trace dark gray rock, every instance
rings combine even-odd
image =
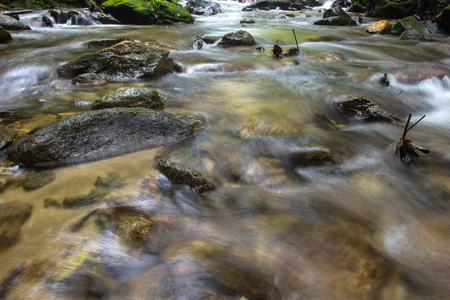
[[[16,243],[20,235],[20,230],[24,223],[28,220],[31,215],[33,207],[30,203],[13,202],[8,202],[10,203],[0,204],[0,249]]]
[[[54,167],[66,164],[71,164],[101,159],[135,151],[163,145],[178,143],[190,137],[203,126],[203,122],[197,118],[185,115],[178,115],[142,108],[114,108],[85,112],[73,115],[40,127],[35,128],[8,148],[7,155],[10,160],[25,167],[37,168],[42,167]]]
[[[27,25],[20,21],[10,16],[4,15],[5,14],[0,14],[0,27],[1,27],[6,30],[31,30],[31,28]]]
[[[221,6],[217,3],[204,0],[189,0],[187,3],[188,8],[189,6],[188,12],[195,15],[214,15],[222,12]]]
[[[251,46],[256,45],[256,42],[251,34],[246,31],[242,30],[226,34],[221,40],[218,45],[223,47],[240,46]]]
[[[107,52],[108,53],[102,53],[90,54],[83,56],[72,62],[67,63],[58,69],[59,75],[66,78],[72,78],[85,73],[95,73],[100,75],[107,80],[123,80],[141,78],[153,78],[165,75],[173,72],[173,60],[155,53],[139,54],[133,54],[122,56]]]
[[[396,123],[399,121],[398,117],[388,112],[375,103],[371,100],[365,97],[359,96],[349,96],[344,99],[341,99],[335,102],[337,110],[345,116],[349,117],[355,120],[367,122],[373,122],[382,121]]]
[[[101,99],[94,102],[91,109],[99,109],[119,107],[142,107],[160,110],[164,109],[163,108],[163,103],[162,98],[159,93],[155,90],[149,88],[139,87],[124,87],[117,90],[106,95]]]
[[[206,180],[201,174],[194,170],[181,164],[164,160],[160,160],[158,164],[159,171],[163,174],[174,184],[184,184],[188,185],[193,188],[199,193],[202,193],[214,189],[214,185]]]
[[[336,26],[355,26],[358,24],[353,19],[341,16],[332,16],[334,17],[329,17],[324,19],[318,20],[313,23],[313,25],[317,25]]]

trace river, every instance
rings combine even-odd
[[[174,147],[160,147],[102,160],[54,169],[55,180],[39,189],[27,191],[18,183],[9,184],[0,195],[0,204],[18,201],[33,204],[32,215],[21,228],[20,241],[0,250],[0,280],[5,278],[16,268],[23,268],[22,275],[8,287],[8,299],[429,299],[450,299],[450,77],[425,79],[413,85],[396,81],[395,73],[411,67],[438,68],[450,73],[450,37],[433,33],[434,42],[403,41],[392,35],[368,35],[364,28],[374,20],[352,27],[328,27],[311,25],[323,14],[318,10],[293,13],[295,17],[285,17],[285,11],[243,12],[244,4],[233,1],[219,1],[224,12],[213,16],[196,16],[195,23],[166,26],[134,26],[112,25],[42,27],[39,20],[45,11],[20,16],[33,30],[13,33],[14,43],[0,46],[0,111],[11,112],[15,119],[2,118],[0,127],[23,134],[38,126],[77,112],[88,111],[93,101],[122,86],[142,86],[154,88],[165,96],[165,111],[202,117],[207,125],[191,144]],[[170,56],[185,70],[156,80],[117,82],[91,87],[72,85],[70,80],[58,77],[57,68],[66,62],[96,51],[85,46],[92,41],[122,37],[164,45],[171,49]],[[123,244],[113,230],[99,230],[98,224],[116,202],[124,203],[151,219],[154,224],[144,248],[134,248]],[[336,113],[333,102],[343,95],[361,95],[369,98],[401,119],[400,124],[347,122]],[[127,184],[109,196],[108,204],[78,209],[44,208],[45,199],[60,201],[67,197],[89,193],[98,177],[115,171]],[[160,159],[168,159],[192,167],[215,184],[216,189],[201,196],[186,187],[172,187],[155,166]],[[240,29],[247,30],[266,51],[255,51],[252,47],[222,48],[210,43],[199,50],[192,48],[196,35],[219,37]],[[286,152],[308,147],[321,147],[332,150],[340,159],[337,165],[294,167],[286,160]],[[430,154],[417,159],[415,165],[407,166],[396,157],[395,148],[409,113],[414,121],[427,116],[407,134],[416,143],[430,150]],[[292,58],[273,59],[271,49],[276,42],[284,49],[295,46],[292,28],[296,32],[300,54]],[[8,164],[2,155],[2,170],[19,178],[29,171]],[[72,227],[96,208],[91,218],[77,231]],[[252,17],[256,24],[241,25],[239,20]],[[386,72],[390,86],[383,86],[378,82]]]

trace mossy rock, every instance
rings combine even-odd
[[[132,54],[124,56],[116,55],[112,53],[97,53],[83,56],[72,62],[67,63],[58,69],[59,75],[66,78],[73,78],[79,75],[87,73],[95,73],[100,75],[107,80],[118,80],[142,78],[154,78],[168,74],[173,72],[173,62],[171,58],[163,57],[157,53],[137,54]]]
[[[396,19],[404,18],[413,14],[417,8],[418,0],[394,1],[385,0],[376,6],[373,17]]]
[[[142,107],[154,109],[161,110],[163,109],[163,105],[162,98],[159,93],[155,90],[149,88],[139,87],[122,87],[117,90],[110,93],[106,95],[101,99],[94,102],[92,106],[93,110],[99,109],[119,107]]]
[[[30,175],[25,179],[22,186],[23,186],[24,190],[30,191],[33,190],[37,189],[46,185],[50,183],[55,180],[56,176],[54,172],[49,170],[38,172],[37,172]]]
[[[144,246],[147,239],[153,226],[154,222],[146,218],[139,216],[123,216],[119,217],[117,226],[115,232],[121,242],[128,246],[138,248]]]
[[[193,169],[178,163],[172,162],[165,160],[160,160],[158,164],[158,168],[160,172],[166,176],[174,184],[184,184],[189,186],[195,189],[198,193],[202,193],[214,189],[214,185],[208,181],[199,173]]]
[[[36,128],[10,146],[7,151],[8,159],[25,167],[33,168],[54,167],[62,165],[102,159],[153,147],[178,143],[190,137],[203,126],[203,122],[197,118],[185,115],[179,115],[143,108],[113,108],[79,113]]]
[[[124,24],[148,25],[155,24],[172,24],[177,22],[194,23],[194,17],[190,14],[179,4],[175,2],[160,0],[147,1],[141,0],[109,0],[101,4],[105,12],[110,14]]]
[[[404,31],[409,30],[414,30],[422,34],[423,38],[423,40],[428,41],[432,41],[432,38],[430,33],[426,27],[422,23],[418,22],[416,18],[411,16],[412,17],[407,17],[400,20],[394,25],[391,31],[392,34],[401,35]]]

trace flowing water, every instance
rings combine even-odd
[[[296,17],[286,18],[283,11],[242,12],[245,4],[220,0],[224,12],[214,16],[197,16],[195,23],[169,26],[78,26],[58,25],[52,28],[41,27],[42,11],[21,17],[34,30],[12,33],[15,42],[0,46],[0,110],[13,114],[0,120],[1,131],[22,135],[35,127],[61,118],[71,113],[90,110],[91,102],[122,86],[142,86],[154,88],[165,95],[165,111],[201,116],[206,122],[206,128],[188,145],[151,149],[108,159],[54,169],[56,179],[43,187],[29,192],[13,181],[0,195],[0,204],[18,201],[33,204],[33,213],[21,229],[20,241],[0,250],[0,279],[19,269],[21,275],[6,284],[8,299],[439,299],[450,299],[450,151],[450,77],[427,79],[412,85],[396,81],[394,74],[409,67],[439,68],[449,74],[450,38],[434,33],[435,42],[402,41],[392,35],[367,35],[364,23],[354,27],[324,27],[311,24],[322,16],[319,10],[293,13]],[[121,37],[162,44],[171,49],[170,56],[183,67],[184,72],[171,74],[157,80],[110,83],[96,87],[73,86],[70,80],[59,78],[56,71],[59,65],[96,50],[86,49],[87,42]],[[426,113],[426,118],[407,134],[416,143],[432,151],[428,156],[419,158],[410,168],[395,157],[395,146],[403,131],[403,123],[347,123],[335,111],[333,102],[342,95],[359,95],[368,97],[404,121],[413,113],[413,122]],[[112,203],[123,203],[155,222],[145,246],[134,248],[124,244],[112,229],[99,230],[98,222],[117,213]],[[49,198],[60,202],[66,197],[86,194],[92,189],[97,178],[110,172],[118,173],[126,182],[126,186],[111,193],[106,204],[80,209],[44,208],[44,201]],[[216,185],[216,189],[201,196],[186,187],[172,186],[155,166],[161,158],[179,162],[197,170]],[[293,167],[286,158],[287,153],[309,147],[327,147],[339,156],[340,164],[315,167]],[[250,32],[266,51],[255,51],[251,47],[221,48],[214,44],[194,49],[196,35],[219,37],[240,29]],[[300,54],[292,58],[274,59],[270,50],[277,42],[284,49],[295,46],[292,29],[296,31]],[[27,170],[9,166],[1,171],[13,178],[26,176]],[[97,208],[81,228],[73,231],[73,226]],[[238,23],[245,17],[253,18],[257,23],[245,26]],[[387,88],[378,83],[385,72],[391,84]]]

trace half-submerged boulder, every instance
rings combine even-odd
[[[246,31],[242,30],[238,30],[238,31],[226,34],[221,40],[218,45],[223,47],[242,46],[251,46],[256,45],[256,42],[252,35]]]
[[[155,1],[135,0],[109,0],[101,4],[105,12],[110,14],[124,24],[148,25],[155,24],[172,24],[177,22],[194,23],[194,17],[190,14],[179,4],[174,1],[154,0]]]
[[[10,42],[12,39],[12,37],[10,33],[0,26],[0,44],[2,44]]]
[[[446,7],[435,17],[440,30],[445,33],[450,33],[450,5]]]
[[[3,29],[8,30],[31,30],[31,28],[29,26],[22,22],[10,16],[4,15],[5,14],[0,14],[0,25]]]
[[[369,122],[375,122],[380,121],[396,123],[399,121],[398,117],[388,112],[368,98],[361,96],[348,96],[344,98],[337,100],[335,104],[338,111],[344,115],[358,121]]]
[[[158,164],[158,168],[160,172],[166,176],[174,184],[184,184],[189,186],[195,189],[198,193],[202,193],[214,189],[214,185],[208,181],[199,173],[193,169],[178,163],[172,162],[165,160],[160,160]]]
[[[177,143],[190,137],[203,126],[203,122],[195,117],[184,115],[179,115],[143,108],[113,108],[79,113],[48,124],[35,128],[8,148],[7,155],[10,160],[25,167],[34,168],[56,167],[62,165],[102,159],[153,147]]]
[[[95,73],[101,75],[104,79],[111,80],[123,80],[141,78],[154,78],[168,74],[173,72],[173,60],[155,53],[139,54],[133,54],[121,56],[109,53],[102,53],[90,54],[83,56],[72,62],[67,63],[58,69],[59,75],[66,78],[73,78],[79,75],[87,73]]]
[[[395,75],[395,79],[399,82],[405,84],[416,84],[424,80],[436,77],[436,78],[441,79],[445,77],[445,76],[449,76],[448,72],[443,69],[435,67],[427,66],[413,66],[415,67],[410,67],[406,69],[398,71]]]
[[[393,27],[391,31],[392,34],[400,35],[404,32],[410,30],[410,32],[414,31],[420,33],[422,36],[421,40],[428,41],[432,41],[432,38],[430,33],[426,27],[422,23],[418,22],[416,18],[412,16],[401,19],[397,22]]]
[[[192,14],[197,15],[203,15],[207,16],[210,15],[214,15],[222,12],[221,6],[217,3],[204,0],[189,0],[186,7],[188,7],[187,11]]]
[[[155,90],[149,88],[139,87],[123,87],[106,95],[101,99],[94,102],[91,109],[99,109],[119,107],[142,107],[154,109],[161,110],[163,109],[163,105],[162,98],[159,93]]]

